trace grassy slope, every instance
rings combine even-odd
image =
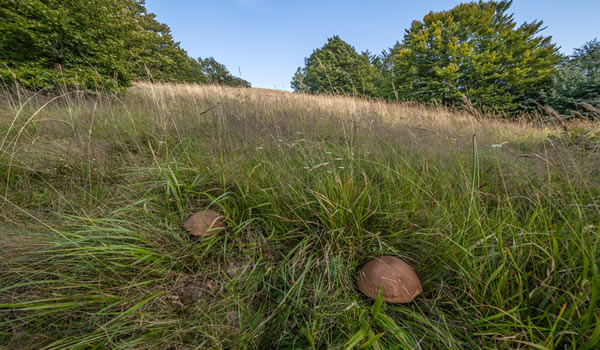
[[[455,348],[592,348],[600,344],[599,272],[600,256],[600,147],[591,125],[562,136],[557,130],[487,119],[481,124],[468,116],[441,108],[388,104],[344,98],[303,96],[250,89],[140,84],[122,99],[107,96],[85,97],[69,94],[56,98],[3,94],[0,104],[0,343],[8,347],[85,348],[91,347],[167,349],[200,348],[343,348],[383,334],[373,345],[374,349]],[[354,288],[355,272],[368,258],[384,254],[400,256],[415,268],[423,283],[424,293],[408,305],[384,305],[380,312]],[[182,222],[192,211],[207,208],[218,209],[227,216],[228,232],[206,239],[192,239],[182,231]]]

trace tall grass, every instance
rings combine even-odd
[[[570,133],[521,120],[509,122],[489,115],[481,123],[467,114],[442,107],[387,103],[350,98],[302,95],[267,90],[142,83],[124,95],[65,93],[59,96],[4,91],[0,101],[0,342],[8,348],[140,348],[156,349],[211,348],[285,349],[358,348],[390,349],[469,348],[594,348],[600,345],[600,260],[600,145],[597,125],[570,125]],[[386,305],[366,299],[354,286],[355,272],[367,259],[383,254],[399,256],[415,268],[425,291],[410,305]],[[194,210],[213,208],[227,216],[227,231],[203,240],[187,236],[181,222]]]

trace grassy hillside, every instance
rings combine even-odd
[[[480,119],[448,109],[368,101],[341,97],[319,97],[263,90],[183,85],[138,84],[124,97],[70,93],[52,97],[5,91],[0,98],[0,343],[7,348],[100,348],[187,349],[191,348],[290,349],[356,348],[362,344],[378,349],[538,348],[593,348],[600,345],[600,133],[597,125],[568,125],[569,131],[525,122],[508,122],[490,117]],[[421,278],[424,292],[408,305],[386,304],[380,314],[372,313],[373,302],[359,293],[354,284],[357,269],[370,258],[383,254],[397,255],[409,263]],[[219,210],[227,217],[227,230],[210,238],[191,238],[181,225],[190,213],[207,208]]]

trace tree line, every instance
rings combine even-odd
[[[542,105],[548,105],[562,113],[576,113],[582,117],[587,110],[600,108],[600,42],[594,39],[575,51],[571,57],[562,56],[549,36],[542,36],[543,21],[534,21],[517,25],[509,10],[512,0],[463,3],[448,11],[430,12],[420,21],[414,21],[401,41],[379,55],[372,55],[368,51],[360,53],[338,36],[330,37],[324,46],[313,51],[293,76],[291,86],[297,92],[342,94],[366,97],[376,97],[391,100],[414,101],[459,106],[466,102],[484,109],[513,113],[535,109]]]
[[[227,85],[250,87],[250,83],[231,74],[226,67],[211,57],[194,59],[175,42],[168,25],[158,22],[155,15],[147,11],[143,0],[0,0],[0,80],[9,85],[17,83],[30,89],[54,88],[58,85],[78,88],[119,90],[137,80],[151,79],[155,81],[223,84]]]
[[[543,21],[534,21],[517,25],[509,10],[512,0],[463,3],[448,11],[430,12],[420,21],[414,21],[401,40],[380,54],[360,53],[338,36],[331,37],[324,46],[313,51],[292,77],[291,87],[298,92],[341,94],[401,101],[415,101],[459,106],[467,101],[480,108],[512,113],[536,109],[541,105],[550,106],[559,112],[587,116],[586,112],[600,108],[600,42],[594,39],[574,51],[571,57],[562,56],[549,36],[542,35]],[[32,89],[50,89],[60,86],[94,89],[120,90],[138,80],[173,82],[206,83],[250,87],[250,83],[231,74],[225,66],[211,57],[194,59],[175,42],[168,25],[158,22],[155,15],[147,11],[143,0],[0,0],[0,80],[7,85],[17,84]]]

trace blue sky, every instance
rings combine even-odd
[[[176,41],[194,58],[211,56],[228,67],[231,72],[251,82],[253,87],[290,90],[290,81],[293,74],[315,48],[321,47],[330,36],[337,35],[360,51],[368,50],[377,54],[402,39],[405,30],[413,20],[420,20],[429,12],[450,9],[462,1],[440,0],[394,0],[355,1],[351,0],[308,0],[304,1],[266,0],[146,0],[146,8],[157,15],[158,20],[169,25]],[[600,12],[600,0],[514,0],[511,10],[519,24],[525,21],[542,20],[547,28],[541,33],[552,36],[564,54],[571,54],[573,49],[596,37],[600,40],[600,25],[597,17]]]

